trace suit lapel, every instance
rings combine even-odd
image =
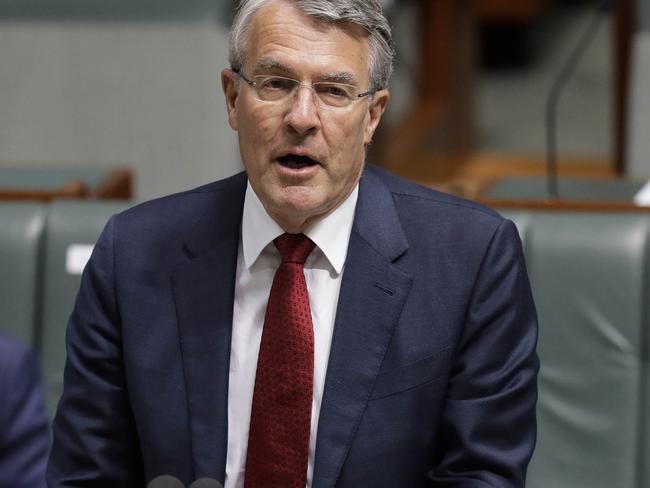
[[[338,477],[371,393],[385,354],[411,287],[412,278],[393,263],[407,250],[408,245],[401,229],[390,191],[372,170],[366,170],[361,181],[353,229],[350,240],[338,305],[318,428],[313,488],[333,487]]]
[[[341,289],[319,422],[313,488],[334,486],[349,450],[411,286],[412,278],[394,264],[409,248],[399,222],[390,191],[372,170],[366,170],[362,179]],[[234,288],[241,218],[246,181],[242,173],[214,197],[213,211],[203,216],[185,241],[186,263],[177,268],[172,276],[187,393],[195,477],[206,476],[224,480],[227,444],[227,402]]]
[[[210,211],[203,216],[185,241],[185,253],[189,260],[171,275],[176,306],[189,414],[195,477],[207,476],[223,480],[225,476],[225,469],[227,442],[227,416],[228,384],[235,277],[239,239],[239,231],[246,179],[240,174],[224,191],[210,197],[215,199]]]

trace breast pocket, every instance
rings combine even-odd
[[[449,369],[449,365],[450,347],[447,347],[423,359],[405,366],[389,370],[379,374],[372,394],[369,400],[374,400],[397,394],[417,387],[437,379],[445,375]]]

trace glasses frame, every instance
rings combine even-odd
[[[288,77],[276,75],[268,75],[268,77],[273,77],[280,78],[296,82],[296,89],[301,86],[308,87],[313,92],[318,106],[328,110],[344,110],[350,107],[356,101],[369,95],[373,95],[379,90],[371,90],[358,94],[352,99],[348,105],[340,107],[324,104],[314,89],[313,83],[309,84],[301,82],[298,80]],[[252,88],[257,88],[257,82],[249,79],[239,70],[232,69],[231,71],[241,78],[244,81]],[[268,103],[275,104],[281,102],[280,100],[275,101],[263,100],[256,98],[258,100],[264,103]],[[348,84],[331,82],[335,85],[337,84],[354,87]],[[257,75],[261,77],[266,75]]]

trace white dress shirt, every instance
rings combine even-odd
[[[225,488],[243,488],[251,410],[258,355],[267,303],[274,275],[281,261],[280,256],[272,241],[285,232],[268,214],[249,183],[246,190],[237,265],[234,302],[228,397],[228,439]],[[316,245],[305,264],[305,275],[309,296],[314,333],[314,372],[312,409],[307,481],[307,488],[311,486],[318,422],[340,288],[358,194],[358,184],[345,201],[332,212],[312,225],[304,232]]]

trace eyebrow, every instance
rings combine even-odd
[[[259,60],[254,65],[252,70],[256,73],[263,71],[276,72],[290,77],[295,75],[294,71],[288,66],[274,58],[264,58]],[[335,71],[333,72],[323,73],[317,76],[315,80],[320,81],[357,85],[358,81],[354,74],[346,71]]]
[[[325,81],[355,85],[357,84],[357,78],[351,73],[343,71],[338,72],[333,72],[324,74],[319,77],[322,81]]]
[[[278,71],[286,73],[291,73],[291,69],[286,65],[275,59],[271,58],[264,58],[257,61],[253,67],[253,72],[264,71]]]

